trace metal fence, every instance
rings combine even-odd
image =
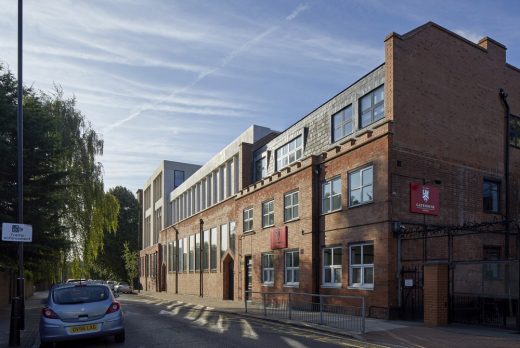
[[[268,292],[262,292],[246,291],[245,312],[275,318],[306,322],[363,333],[365,332],[365,298],[361,296],[343,296],[302,293]]]

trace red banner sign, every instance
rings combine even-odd
[[[416,213],[432,215],[439,215],[439,188],[434,186],[426,185],[421,184],[412,182],[410,185],[410,210],[412,213]]]
[[[282,226],[284,227],[277,227],[272,229],[270,239],[271,249],[278,249],[287,248],[287,226]]]

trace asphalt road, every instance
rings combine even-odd
[[[118,300],[122,303],[125,316],[126,336],[126,343],[115,343],[113,337],[59,343],[55,347],[198,347],[291,347],[295,348],[312,347],[331,347],[335,346],[352,347],[367,347],[361,342],[312,330],[303,329],[289,325],[246,317],[230,313],[219,313],[206,310],[202,307],[181,305],[171,302],[158,301],[134,295],[121,295]]]

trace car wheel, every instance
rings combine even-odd
[[[123,343],[125,340],[125,331],[122,331],[122,332],[115,335],[115,341],[118,343]]]

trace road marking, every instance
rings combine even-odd
[[[240,321],[242,329],[242,337],[250,338],[253,339],[258,340],[258,335],[246,319],[241,319]]]
[[[295,348],[307,348],[307,346],[293,339],[288,337],[280,336],[280,338],[288,344],[288,346]]]

